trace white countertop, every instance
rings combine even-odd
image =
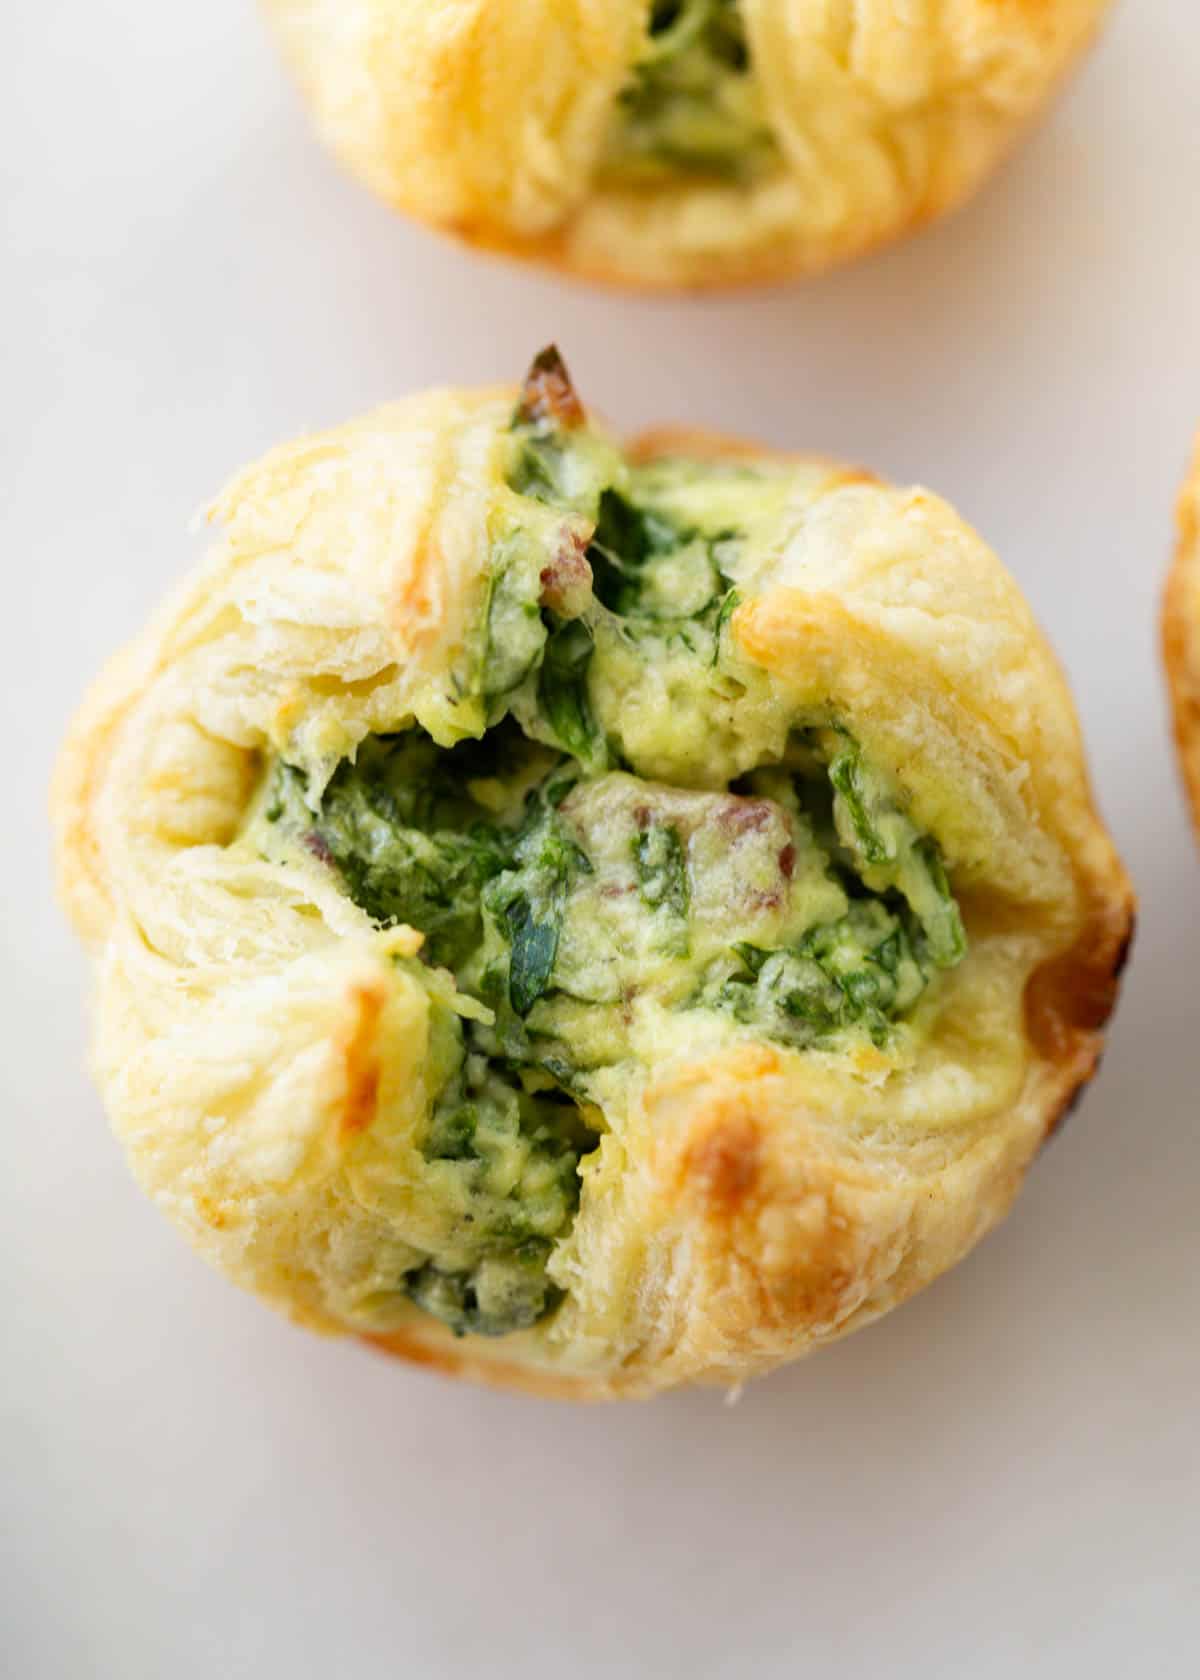
[[[44,0],[8,32],[0,113],[5,199],[3,411],[4,723],[9,781],[4,850],[0,1359],[0,1665],[17,1680],[302,1680],[309,1676],[620,1676],[1108,1677],[1187,1672],[1195,1660],[1198,1556],[1200,872],[1169,749],[1155,622],[1176,491],[1200,408],[1200,40],[1193,0],[1127,0],[1102,48],[1047,125],[971,211],[915,242],[810,286],[708,302],[638,302],[473,258],[390,217],[319,152],[251,7],[229,0],[182,8],[125,0],[99,7]],[[736,1406],[696,1392],[637,1407],[579,1410],[471,1390],[296,1332],[206,1270],[135,1191],[84,1074],[84,967],[50,899],[43,794],[56,741],[85,681],[199,551],[187,521],[231,471],[273,442],[428,383],[511,379],[551,336],[564,348],[583,396],[624,425],[682,418],[849,457],[941,490],[986,534],[1026,589],[1074,680],[1103,804],[1143,895],[1142,930],[1102,1078],[1036,1171],[1012,1219],[957,1271],[879,1327],[750,1389]]]

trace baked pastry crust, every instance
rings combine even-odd
[[[332,884],[231,848],[268,750],[328,766],[412,715],[415,691],[444,665],[487,548],[487,517],[512,391],[434,392],[278,449],[234,480],[211,510],[222,534],[208,560],[99,679],[70,730],[52,795],[61,894],[97,965],[95,1067],[108,1110],[143,1187],[218,1268],[301,1322],[464,1377],[552,1396],[641,1395],[688,1380],[735,1384],[875,1319],[951,1266],[1005,1213],[1030,1162],[1095,1069],[1133,921],[1131,888],[1091,800],[1076,719],[1061,675],[1011,577],[942,500],[801,457],[775,574],[732,615],[737,645],[803,705],[833,701],[876,760],[901,776],[913,810],[942,847],[966,912],[972,944],[912,1065],[883,1069],[752,1041],[651,1067],[628,1111],[584,1166],[581,1205],[558,1270],[567,1298],[543,1325],[501,1339],[459,1338],[409,1304],[383,1327],[372,1317],[373,1291],[398,1272],[405,1150],[425,1111],[426,995],[392,958],[420,944],[410,928],[379,929]],[[636,456],[781,456],[695,431],[656,431],[631,445]]]
[[[1178,500],[1178,547],[1165,592],[1162,618],[1163,646],[1176,742],[1193,820],[1200,829],[1200,447],[1198,443],[1188,477]]]
[[[740,0],[746,38],[777,160],[747,181],[682,171],[656,182],[631,184],[602,170],[617,101],[646,45],[646,0],[384,0],[264,0],[266,10],[314,111],[320,132],[341,160],[393,206],[463,240],[606,282],[653,288],[705,288],[784,279],[854,258],[955,208],[975,190],[1014,144],[1094,35],[1109,0],[861,0],[852,7],[829,0]]]

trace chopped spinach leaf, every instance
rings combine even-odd
[[[496,913],[502,921],[511,950],[509,972],[509,1000],[516,1013],[524,1018],[549,987],[557,950],[561,919],[561,906],[552,902],[543,911],[544,919],[537,919],[528,896],[518,890],[496,908]]]
[[[483,651],[480,690],[487,700],[510,694],[537,664],[545,646],[546,632],[540,612],[540,581],[541,555],[527,534],[517,529],[493,545]]]
[[[730,586],[721,600],[713,628],[713,648],[711,662],[715,667],[720,658],[722,637],[736,609],[740,604],[741,598],[737,589]]]
[[[587,858],[570,838],[556,809],[539,800],[534,802],[533,813],[513,850],[512,867],[489,883],[483,894],[483,907],[509,949],[507,999],[516,1016],[524,1018],[550,988],[567,894],[577,874],[591,870]]]
[[[559,742],[575,758],[586,761],[595,757],[599,743],[587,696],[587,672],[594,650],[594,636],[587,624],[578,618],[558,625],[548,636],[538,682],[538,699],[540,707]]]
[[[756,978],[771,952],[744,942],[737,942],[732,948],[752,978]]]
[[[509,476],[509,483],[518,494],[549,505],[556,505],[568,501],[566,474],[570,459],[569,449],[553,434],[532,434],[522,440]]]
[[[865,763],[858,745],[847,738],[845,747],[829,763],[828,778],[835,791],[832,816],[838,833],[871,891],[897,891],[908,904],[919,925],[917,940],[934,968],[950,968],[960,961],[967,948],[960,910],[951,893],[940,851],[935,841],[918,830],[881,777]]]
[[[935,840],[925,835],[911,847],[909,867],[901,887],[919,920],[921,935],[926,943],[931,961],[939,968],[951,968],[966,955],[967,943],[961,913],[951,891],[940,850]]]
[[[651,822],[634,837],[633,849],[640,896],[648,908],[656,912],[661,911],[686,922],[690,899],[685,851],[678,828],[670,824]]]
[[[840,798],[851,823],[858,850],[867,863],[883,863],[889,860],[888,847],[876,824],[864,778],[861,756],[856,747],[848,747],[832,760],[828,769],[829,780]]]
[[[642,586],[641,573],[650,559],[681,546],[683,535],[678,526],[650,510],[640,508],[610,485],[600,495],[595,529],[587,557],[593,573],[593,590],[598,601],[620,616],[637,609]]]

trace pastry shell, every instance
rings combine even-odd
[[[94,958],[98,987],[94,1062],[107,1110],[141,1184],[214,1265],[297,1320],[456,1375],[542,1394],[590,1398],[645,1394],[690,1380],[735,1385],[882,1315],[958,1261],[1007,1210],[1031,1162],[1096,1069],[1133,922],[1130,885],[1092,803],[1076,718],[1061,674],[1011,577],[942,500],[810,457],[795,458],[796,500],[776,577],[733,616],[738,645],[806,705],[833,701],[874,757],[901,777],[917,818],[942,844],[967,916],[972,947],[913,1066],[884,1073],[851,1059],[747,1042],[649,1069],[625,1117],[584,1165],[581,1207],[556,1273],[569,1295],[544,1325],[498,1340],[455,1336],[413,1307],[383,1324],[370,1303],[405,1261],[397,1230],[411,1204],[413,1136],[425,1111],[426,993],[394,960],[420,943],[409,929],[380,930],[332,886],[229,851],[268,749],[332,764],[365,736],[411,716],[413,689],[446,658],[486,551],[486,515],[512,392],[434,392],[278,449],[236,478],[214,505],[216,549],[94,686],[65,742],[52,796],[62,898]],[[636,457],[770,453],[695,431],[649,433],[630,447]]]
[[[264,0],[268,15],[332,151],[389,204],[459,239],[599,281],[648,288],[703,288],[782,280],[844,262],[928,223],[967,200],[1015,144],[1091,40],[1109,0],[860,0],[853,8],[820,0],[741,0],[741,13],[779,163],[745,182],[679,173],[656,185],[616,183],[599,168],[619,96],[642,49],[648,8],[643,0],[364,0]]]

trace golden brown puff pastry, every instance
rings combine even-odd
[[[1163,610],[1163,644],[1176,742],[1194,820],[1200,828],[1200,444],[1178,503],[1179,534],[1175,560],[1168,579]]]
[[[1107,0],[785,0],[375,0],[265,0],[268,12],[332,149],[383,198],[411,215],[465,239],[602,280],[652,287],[701,287],[777,279],[825,268],[927,222],[965,199],[1004,155],[1090,40]]]
[[[85,701],[61,757],[54,798],[61,891],[97,962],[95,1066],[108,1109],[143,1187],[218,1267],[298,1320],[472,1378],[563,1396],[641,1395],[690,1380],[737,1384],[878,1317],[958,1260],[1004,1214],[1031,1160],[1095,1068],[1132,922],[1129,883],[1092,805],[1075,715],[1059,670],[1008,573],[943,501],[837,467],[687,431],[650,434],[624,450],[583,412],[558,358],[545,352],[521,389],[431,392],[275,451],[236,479],[213,506],[217,546]]]

